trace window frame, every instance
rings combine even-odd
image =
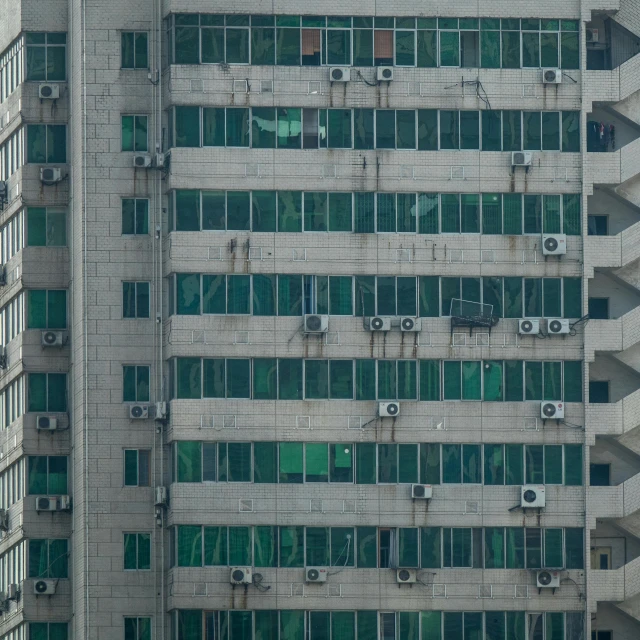
[[[150,136],[149,125],[150,117],[148,114],[132,113],[122,113],[120,118],[121,122],[120,131],[120,139],[121,143],[120,147],[120,151],[124,153],[149,153],[149,142]],[[146,128],[145,148],[141,149],[135,148],[137,147],[136,134],[136,127],[138,119],[146,121],[145,130]],[[124,133],[124,118],[132,118],[132,149],[125,148]]]
[[[123,465],[122,469],[123,479],[123,488],[132,487],[130,488],[151,487],[152,471],[151,467],[152,461],[152,453],[151,449],[135,448],[126,448],[123,449]],[[136,454],[136,484],[126,484],[126,452],[130,451],[134,451]],[[147,477],[143,479],[143,483],[141,485],[140,462],[140,456],[141,452],[145,454],[147,458],[147,468],[146,466]]]
[[[121,54],[120,58],[121,62],[120,68],[123,70],[149,69],[149,32],[140,30],[121,30]],[[124,48],[124,39],[127,34],[132,34],[133,44],[132,42],[133,62],[133,66],[124,66],[124,58],[123,54]],[[137,64],[137,58],[138,54],[136,46],[136,36],[142,36],[143,34],[145,38],[145,52],[146,64],[143,66]]]

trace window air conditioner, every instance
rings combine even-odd
[[[542,247],[543,255],[566,255],[566,234],[542,234]]]
[[[49,579],[36,579],[33,584],[34,594],[38,596],[41,595],[54,595],[56,591],[56,586],[57,580]]]
[[[521,488],[521,502],[520,506],[523,508],[544,508],[546,503],[545,496],[545,485],[523,485]]]
[[[252,583],[252,567],[230,567],[230,584],[235,585],[247,585]]]
[[[58,426],[57,419],[49,416],[43,415],[36,415],[36,426],[37,430],[42,431],[56,431]]]
[[[413,569],[402,569],[397,569],[396,571],[397,583],[401,584],[404,583],[417,583],[417,570]]]
[[[305,567],[305,582],[312,583],[319,583],[326,582],[328,577],[328,569],[325,567]]]
[[[42,346],[47,347],[60,347],[64,345],[64,331],[48,331],[42,331],[41,338],[41,342]]]
[[[133,404],[129,406],[129,419],[148,419],[149,415],[149,406],[145,404]]]
[[[328,315],[305,314],[304,319],[304,333],[325,333],[328,331],[329,317]]]
[[[386,66],[377,67],[377,81],[392,81],[393,79],[394,71],[393,67]]]
[[[558,69],[552,68],[542,69],[542,78],[544,84],[560,84],[562,81],[562,71]]]
[[[137,153],[139,154],[134,154],[133,159],[133,164],[134,168],[150,168],[152,163],[152,159],[150,154],[146,153]]]
[[[558,571],[542,570],[537,572],[536,576],[537,588],[551,588],[555,589],[560,587],[560,576]]]
[[[400,317],[400,323],[401,331],[406,332],[421,332],[421,318],[407,317]]]
[[[570,324],[568,319],[556,318],[550,318],[546,320],[547,328],[547,333],[550,335],[554,335],[569,334],[570,330]]]
[[[424,499],[424,500],[432,498],[432,485],[412,484],[411,487],[411,497],[414,499]]]
[[[543,420],[547,419],[564,420],[564,403],[560,402],[541,402],[541,417]]]
[[[512,153],[512,166],[523,166],[527,167],[532,165],[532,153],[530,152],[517,151]]]
[[[60,167],[40,167],[40,181],[44,184],[48,185],[57,183],[62,180],[62,171]]]
[[[389,317],[382,317],[375,316],[371,317],[365,318],[365,324],[366,328],[370,331],[389,331],[391,327],[391,321]]]
[[[330,82],[350,82],[350,73],[351,69],[348,67],[330,67]]]
[[[525,319],[518,319],[518,333],[522,335],[537,335],[540,331],[540,323],[539,319]]]
[[[399,403],[395,402],[379,402],[379,417],[394,417],[398,415],[400,411],[400,407]]]
[[[43,83],[39,85],[38,91],[40,99],[49,99],[54,100],[59,98],[60,94],[60,86],[57,84],[51,84]]]

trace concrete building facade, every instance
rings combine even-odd
[[[640,7],[637,0],[414,2],[355,5],[157,0],[141,3],[0,0],[0,409],[0,639],[19,640],[632,640],[640,637]]]

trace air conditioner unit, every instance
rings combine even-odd
[[[6,595],[6,599],[12,601],[18,601],[20,596],[19,584],[12,583],[7,585]]]
[[[399,415],[400,410],[400,406],[398,402],[379,402],[379,410],[378,412],[380,417],[394,417]]]
[[[62,171],[60,167],[40,167],[40,181],[45,184],[49,185],[57,183],[62,180]]]
[[[42,331],[41,336],[41,345],[45,347],[60,347],[64,345],[65,341],[65,335],[63,331],[56,331],[48,330],[46,331]]]
[[[527,167],[532,165],[532,152],[527,152],[517,151],[512,153],[512,166],[523,166]]]
[[[568,319],[556,318],[548,318],[546,322],[547,330],[548,335],[553,335],[568,334],[570,331],[570,324]]]
[[[328,569],[325,567],[305,567],[305,582],[312,583],[319,583],[326,582],[328,577]]]
[[[409,317],[400,317],[400,325],[401,331],[406,332],[421,332],[421,318]]]
[[[134,154],[133,159],[133,166],[136,168],[150,168],[152,163],[152,156],[148,153],[140,153],[138,154]]]
[[[60,86],[57,84],[53,84],[43,83],[39,85],[38,91],[40,99],[58,99],[60,95]]]
[[[586,29],[586,42],[589,43],[598,43],[599,41],[599,29]]]
[[[72,506],[71,501],[71,497],[68,495],[63,495],[59,497],[58,505],[60,511],[71,511]]]
[[[148,419],[149,415],[149,406],[145,404],[134,404],[129,406],[129,415],[130,419]]]
[[[156,402],[155,407],[155,420],[162,420],[166,419],[168,415],[167,404],[166,402]]]
[[[230,584],[235,585],[247,585],[252,583],[252,567],[230,567]]]
[[[36,500],[36,512],[45,511],[59,511],[59,505],[57,496],[37,496],[35,500]]]
[[[417,570],[413,569],[404,569],[397,569],[396,573],[397,583],[401,584],[404,583],[417,583]]]
[[[40,431],[55,431],[58,427],[58,423],[57,419],[49,416],[43,415],[36,415],[36,429]]]
[[[386,66],[377,67],[377,81],[392,81],[393,79],[394,71],[393,67]]]
[[[522,335],[537,335],[540,331],[540,319],[530,319],[518,319],[518,333]]]
[[[546,506],[545,491],[545,485],[523,485],[521,488],[521,502],[520,506],[523,508],[542,508]]]
[[[536,582],[538,588],[560,588],[560,575],[558,571],[545,570],[541,570],[536,572]]]
[[[348,67],[330,67],[330,82],[350,82],[350,73],[351,69]]]
[[[562,71],[558,69],[552,68],[542,69],[542,80],[544,84],[560,84],[562,81]]]
[[[411,487],[411,497],[414,499],[432,499],[432,485],[412,484]]]
[[[373,316],[365,319],[365,324],[366,328],[370,331],[389,331],[391,327],[391,321],[389,317],[383,317]]]
[[[165,154],[163,153],[156,153],[154,159],[154,166],[157,168],[163,168],[165,165]]]
[[[305,314],[304,319],[304,333],[325,333],[328,331],[329,317],[328,315]]]
[[[542,245],[543,255],[566,255],[566,235],[562,234],[542,234]]]
[[[34,594],[37,595],[54,595],[56,591],[56,586],[57,580],[49,579],[38,579],[33,582]]]
[[[560,420],[564,419],[564,404],[561,402],[541,402],[541,417],[543,420],[550,419]]]
[[[6,532],[9,531],[9,512],[4,509],[0,509],[0,531]]]
[[[163,486],[159,486],[155,488],[155,506],[167,506],[168,502],[168,496],[167,487]]]

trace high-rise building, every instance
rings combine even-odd
[[[0,0],[0,640],[638,640],[640,634],[640,1],[599,0],[360,3],[154,1]]]

